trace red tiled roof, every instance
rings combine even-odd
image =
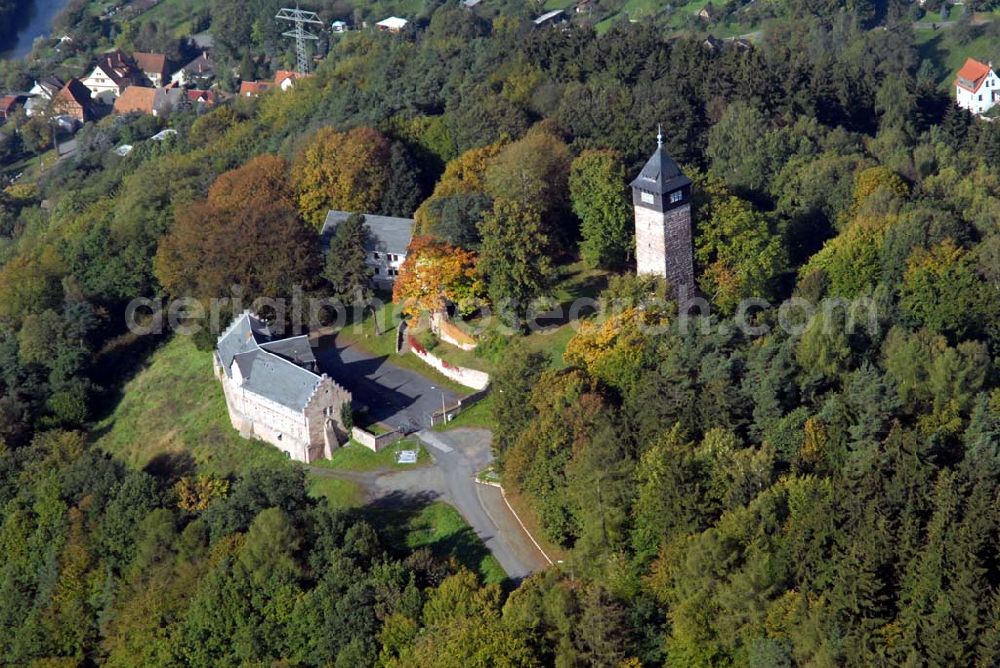
[[[130,86],[123,91],[121,95],[115,101],[113,109],[116,114],[125,114],[135,112],[149,114],[153,113],[156,89],[147,87],[137,86]]]
[[[202,102],[210,106],[214,104],[216,100],[214,91],[208,90],[202,90],[192,89],[186,91],[188,100],[192,102]]]
[[[145,73],[150,74],[158,74],[163,78],[167,72],[167,60],[165,54],[135,52],[132,57],[135,60],[137,67]]]
[[[290,79],[294,80],[300,76],[296,71],[290,71],[280,70],[275,73],[274,85],[281,87],[280,86],[285,80]]]
[[[241,83],[239,93],[240,97],[247,96],[256,96],[268,90],[273,86],[272,82],[266,81],[245,81]]]
[[[11,95],[0,97],[0,113],[9,113],[19,100],[19,96]]]
[[[956,85],[961,87],[974,93],[978,91],[983,82],[991,71],[991,67],[972,58],[968,58],[964,65],[957,74]]]
[[[71,108],[74,104],[80,107],[82,121],[89,115],[91,100],[90,91],[79,79],[71,78],[61,90],[56,95],[53,101],[53,109],[58,113],[68,113],[75,110]]]

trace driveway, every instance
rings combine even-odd
[[[444,478],[449,502],[456,507],[512,579],[520,580],[550,564],[534,544],[503,499],[498,488],[477,483],[474,476],[492,462],[491,433],[483,429],[456,429],[448,432],[421,431],[415,435],[427,447]]]
[[[354,345],[341,344],[335,337],[332,342],[319,347],[315,352],[320,371],[324,372],[352,393],[355,409],[367,408],[369,417],[408,432],[431,426],[430,417],[433,411],[441,409],[443,403],[451,406],[460,398],[458,394],[434,384],[431,380],[414,371],[398,367],[390,361],[388,356],[375,356]]]
[[[490,431],[482,429],[457,429],[446,432],[419,431],[416,436],[427,448],[435,463],[435,467],[398,471],[350,472],[310,466],[311,473],[319,476],[340,478],[360,484],[365,493],[367,502],[376,505],[410,504],[415,500],[423,502],[444,501],[455,507],[494,556],[511,579],[518,581],[549,565],[547,558],[533,542],[505,502],[498,488],[475,483],[475,475],[492,461]]]

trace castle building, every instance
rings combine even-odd
[[[307,336],[279,339],[273,338],[266,324],[250,312],[243,312],[219,337],[214,357],[215,375],[221,381],[232,425],[243,437],[260,439],[282,450],[289,458],[306,463],[329,457],[346,437],[346,429],[341,417],[344,405],[350,406],[351,394],[325,374],[318,374],[316,360]]]
[[[637,270],[638,274],[654,274],[666,278],[676,297],[693,297],[695,293],[692,234],[691,205],[691,182],[665,150],[660,132],[657,139],[657,149],[631,184],[634,204]]]

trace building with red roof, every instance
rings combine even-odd
[[[1000,81],[993,69],[991,63],[984,63],[969,57],[963,66],[958,72],[954,83],[956,91],[956,101],[959,106],[975,114],[983,114],[994,106],[1000,99]]]

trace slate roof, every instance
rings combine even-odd
[[[415,223],[413,219],[364,214],[365,222],[370,230],[370,234],[365,249],[370,252],[374,251],[405,255],[412,238]],[[321,231],[321,239],[324,248],[328,248],[332,237],[338,225],[348,219],[352,214],[351,212],[331,210],[328,213]]]
[[[301,336],[278,340],[268,343],[259,344],[261,348],[267,351],[280,356],[297,364],[305,366],[316,363],[316,359],[307,335],[301,335]]]
[[[232,367],[235,362],[243,379],[242,387],[246,390],[297,411],[304,409],[322,377],[298,364],[315,364],[315,359],[307,336],[273,340],[266,324],[251,313],[243,312],[218,339],[216,353],[227,376],[232,378]]]
[[[320,379],[319,375],[302,368],[283,358],[260,350],[243,353],[237,358],[250,357],[247,361],[237,361],[244,378],[243,389],[269,399],[296,411],[304,410]],[[248,372],[244,372],[244,368],[248,368]]]
[[[679,189],[685,186],[691,185],[692,181],[682,172],[676,163],[667,153],[663,146],[659,146],[631,184],[632,187],[662,195]]]

